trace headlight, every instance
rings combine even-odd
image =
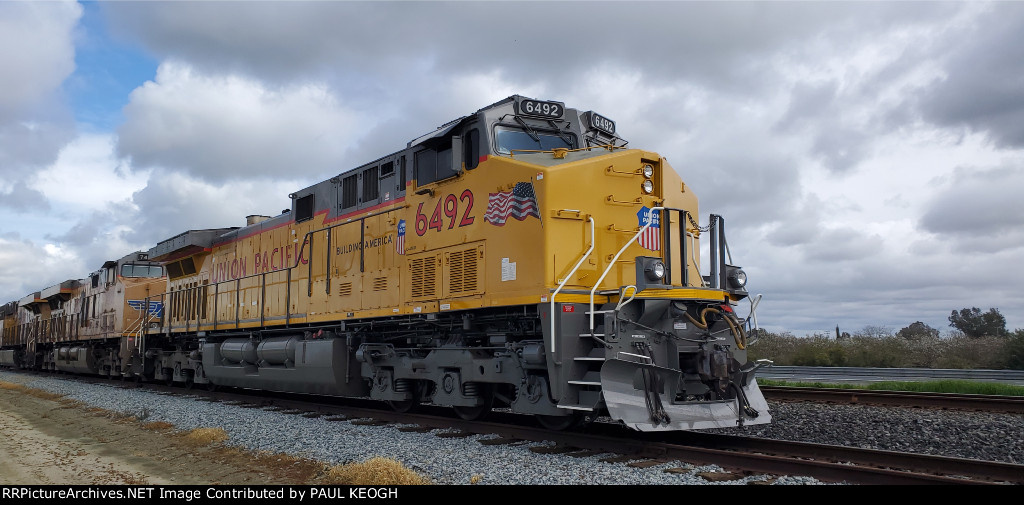
[[[642,168],[642,172],[644,176],[645,177],[649,179],[649,178],[653,177],[654,171],[654,167],[650,164],[644,164]]]
[[[645,180],[642,185],[642,188],[645,193],[649,194],[653,192],[654,186],[653,182],[650,180]]]
[[[729,282],[732,287],[737,288],[743,288],[747,281],[746,273],[742,270],[737,268],[730,271],[728,277]]]
[[[665,277],[665,265],[660,261],[653,261],[647,265],[645,269],[645,273],[648,279],[652,281],[658,281]]]

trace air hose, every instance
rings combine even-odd
[[[735,315],[727,313],[723,315],[722,311],[712,307],[707,307],[700,311],[700,321],[696,319],[687,312],[685,314],[688,319],[698,328],[706,330],[708,327],[706,320],[706,314],[709,312],[722,315],[734,337],[735,342],[739,350],[745,350],[747,341],[746,334],[742,327],[735,319]]]
[[[646,406],[650,415],[650,419],[655,425],[669,424],[670,418],[665,410],[660,396],[657,389],[657,378],[655,372],[646,367],[641,367],[643,381],[645,386],[644,390]],[[637,347],[640,352],[649,358],[652,365],[656,364],[647,344],[638,344]]]
[[[750,418],[757,418],[759,415],[759,411],[751,407],[747,398],[741,387],[735,383],[731,383],[730,387],[736,391],[736,398],[742,411]]]

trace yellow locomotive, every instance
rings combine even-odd
[[[136,251],[117,260],[107,261],[97,270],[80,280],[68,280],[33,293],[0,308],[3,324],[0,340],[0,366],[12,366],[61,372],[99,374],[112,377],[122,377],[123,362],[131,356],[128,351],[135,348],[135,342],[147,329],[141,327],[145,310],[158,315],[158,300],[146,305],[147,299],[166,291],[166,278],[161,265],[148,260],[146,252]]]
[[[462,418],[479,418],[496,406],[534,415],[544,426],[561,430],[604,415],[643,431],[697,429],[771,422],[767,406],[753,376],[759,364],[747,363],[745,350],[756,327],[756,299],[747,297],[745,273],[729,262],[722,218],[714,215],[704,227],[698,225],[698,200],[664,158],[653,152],[627,148],[613,121],[599,114],[515,95],[451,122],[408,143],[406,148],[289,195],[293,206],[276,217],[250,216],[245,227],[191,230],[155,245],[146,258],[166,267],[167,291],[142,302],[163,311],[139,310],[138,337],[123,340],[117,362],[123,375],[162,381],[374,398],[406,411],[423,402],[452,407]],[[706,277],[700,266],[702,234],[710,237]],[[751,301],[749,316],[741,318],[734,309],[743,300]]]

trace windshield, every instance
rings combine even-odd
[[[161,277],[163,274],[162,267],[157,265],[146,265],[126,264],[122,266],[121,275],[123,277]]]
[[[537,137],[537,141],[525,131],[519,129],[499,128],[496,132],[497,151],[501,154],[509,154],[513,150],[550,150],[556,148],[563,148],[574,149],[573,136],[566,134],[565,137],[570,141],[568,142],[557,134],[540,131],[534,132]]]

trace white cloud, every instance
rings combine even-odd
[[[55,163],[36,175],[33,187],[47,198],[59,211],[73,215],[81,215],[104,208],[107,203],[130,200],[134,192],[145,187],[148,173],[133,171],[114,155],[114,145],[116,138],[108,134],[83,134],[62,149]]]
[[[219,228],[245,225],[245,216],[253,214],[276,216],[285,208],[290,209],[291,201],[287,198],[288,193],[301,187],[300,183],[293,180],[283,179],[271,182],[260,182],[256,181],[213,183],[184,174],[170,172],[155,174],[146,187],[135,194],[132,199],[138,211],[132,218],[120,221],[126,225],[136,224],[131,235],[137,242],[151,245],[190,229]]]
[[[11,235],[0,235],[0,292],[6,295],[3,303],[19,299],[28,294],[69,279],[77,279],[83,276],[88,268],[85,264],[58,244],[50,243],[37,244]]]
[[[73,30],[83,10],[76,2],[0,2],[0,179],[5,180],[0,190],[0,198],[11,200],[25,197],[24,193],[4,195],[14,186],[22,188],[27,184],[35,170],[52,162],[60,148],[72,135],[66,103],[60,89],[63,82],[75,69],[74,58]],[[17,205],[0,203],[0,207],[21,208]]]
[[[131,158],[133,166],[142,168],[157,167],[182,171],[207,180],[292,177],[299,175],[321,176],[338,170],[337,164],[352,141],[359,138],[365,118],[354,112],[344,99],[335,95],[325,84],[314,82],[275,88],[255,80],[235,75],[203,75],[184,62],[166,62],[160,65],[155,82],[148,82],[131,93],[131,102],[124,110],[126,121],[119,129],[118,155]]]
[[[76,2],[0,2],[0,66],[3,70],[0,75],[0,124],[10,121],[10,113],[17,117],[51,100],[63,81],[74,69],[74,50],[72,30],[82,13],[82,8]]]
[[[1021,197],[1021,191],[1024,186],[1024,156],[1016,165],[992,169],[971,169],[960,167],[954,172],[949,185],[933,195],[928,203],[921,220],[923,229],[940,235],[957,244],[956,251],[991,252],[1007,249],[1024,249],[1024,201]]]

